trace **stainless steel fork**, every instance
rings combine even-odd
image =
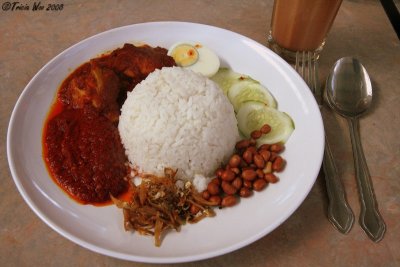
[[[328,218],[335,228],[342,233],[346,234],[350,231],[354,221],[354,215],[347,202],[343,185],[339,176],[338,175],[337,170],[330,147],[329,146],[328,141],[325,134],[325,147],[323,159],[323,168],[329,201],[328,210]],[[307,84],[312,92],[320,108],[321,108],[323,104],[322,91],[319,85],[318,74],[318,55],[311,52],[296,52],[295,70],[300,74]]]

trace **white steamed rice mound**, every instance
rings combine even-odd
[[[239,138],[239,133],[233,108],[227,98],[214,82],[201,75],[177,66],[154,71],[131,91],[122,107],[118,128],[129,161],[142,172],[163,175],[165,166],[178,169],[177,177],[192,181],[195,176],[212,177],[221,163],[226,162],[233,151],[235,144]]]

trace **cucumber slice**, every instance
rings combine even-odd
[[[212,80],[219,85],[219,86],[223,91],[225,95],[227,95],[229,90],[232,85],[238,82],[243,79],[247,79],[250,78],[246,75],[242,75],[244,74],[237,73],[228,68],[220,68],[216,74],[211,77],[211,81]]]
[[[235,112],[238,112],[242,104],[249,101],[255,101],[260,102],[272,108],[276,108],[277,105],[275,100],[266,87],[255,81],[251,79],[245,79],[236,83],[231,86],[228,92],[228,97],[234,108]]]
[[[290,116],[283,112],[259,102],[250,101],[242,104],[237,114],[238,126],[240,131],[248,138],[250,138],[251,131],[258,130],[265,124],[269,124],[272,129],[270,133],[264,135],[259,139],[257,141],[258,145],[265,144],[272,144],[281,142],[284,143],[288,140],[294,129],[294,124]]]

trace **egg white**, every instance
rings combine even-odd
[[[168,51],[168,55],[173,56],[174,49],[182,45],[189,45],[193,47],[197,51],[198,55],[198,59],[191,65],[184,67],[186,68],[203,75],[207,77],[213,76],[218,70],[220,66],[220,61],[217,55],[210,49],[199,43],[187,42],[180,42],[173,45]],[[180,63],[176,62],[179,67]]]

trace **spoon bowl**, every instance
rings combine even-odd
[[[386,229],[385,224],[378,210],[378,206],[375,197],[372,182],[362,147],[359,134],[359,122],[358,117],[366,111],[370,107],[372,100],[372,87],[370,78],[365,68],[356,58],[346,57],[337,61],[334,65],[328,77],[326,85],[326,96],[328,104],[337,112],[348,119],[350,130],[356,176],[360,199],[361,210],[359,222],[362,228],[373,241],[378,242],[382,239]]]
[[[372,100],[372,87],[370,78],[365,68],[356,58],[346,57],[338,60],[335,64],[327,80],[327,84],[326,89],[328,102],[337,112],[346,117],[351,117],[358,116],[365,112],[370,107]]]

